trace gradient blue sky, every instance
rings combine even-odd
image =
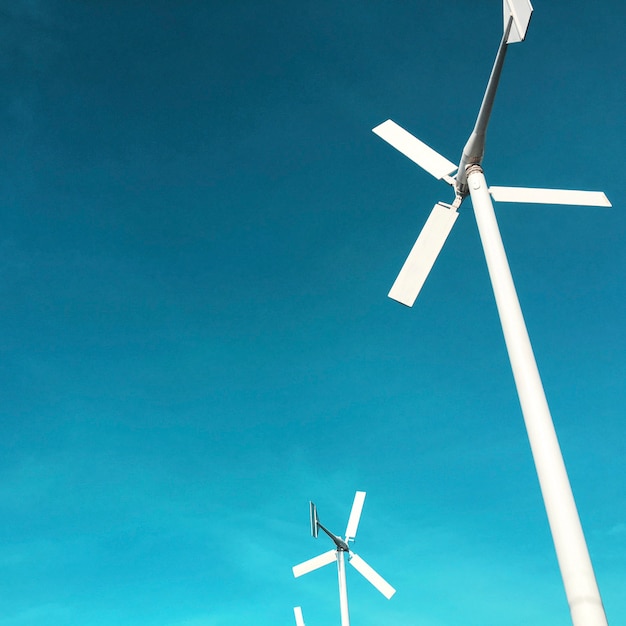
[[[566,626],[571,623],[469,201],[413,310],[388,300],[386,294],[434,202],[451,200],[450,192],[370,132],[389,116],[456,161],[475,118],[501,32],[501,2],[286,2],[3,0],[0,4],[0,262],[0,626],[276,626],[293,624],[292,606],[302,604],[307,626],[339,624],[336,575],[331,566],[294,581],[291,566],[330,548],[328,539],[308,537],[308,499],[316,500],[324,524],[342,533],[355,489],[369,492],[355,549],[399,590],[389,602],[351,570],[348,579],[353,626]],[[527,40],[510,49],[488,136],[485,170],[490,184],[605,190],[614,209],[502,205],[497,212],[611,624],[626,623],[625,332],[624,91],[624,1],[537,0]]]

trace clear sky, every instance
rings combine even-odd
[[[355,550],[399,590],[389,602],[351,569],[348,580],[353,626],[568,626],[569,615],[470,203],[465,203],[455,227],[413,310],[385,297],[434,202],[452,200],[451,192],[371,133],[371,128],[390,117],[456,162],[474,121],[502,31],[500,1],[286,2],[2,0],[0,6],[0,626],[293,626],[292,606],[302,605],[307,626],[339,624],[336,573],[331,566],[295,580],[290,567],[331,548],[329,539],[308,536],[308,499],[316,501],[323,524],[343,533],[355,489],[368,491]],[[622,0],[537,0],[527,40],[510,48],[491,122],[484,165],[490,184],[605,190],[614,209],[508,205],[495,207],[611,624],[626,623],[626,402],[624,142],[625,5]]]

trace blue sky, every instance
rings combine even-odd
[[[348,581],[353,626],[568,625],[569,615],[469,200],[413,310],[385,297],[434,202],[451,200],[449,191],[371,133],[371,128],[390,117],[455,161],[473,125],[501,32],[501,2],[231,2],[90,2],[16,0],[0,2],[0,215],[0,626],[274,626],[293,623],[292,606],[302,605],[307,626],[339,624],[336,575],[331,566],[294,581],[291,566],[330,548],[328,540],[308,536],[308,499],[315,500],[325,525],[342,533],[355,490],[368,492],[355,549],[399,590],[389,602],[351,570]],[[509,51],[488,135],[484,169],[491,184],[604,190],[615,208],[502,205],[496,210],[595,567],[610,624],[626,622],[625,336],[624,87],[623,2],[537,1],[527,40]]]

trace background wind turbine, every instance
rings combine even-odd
[[[457,210],[467,196],[471,197],[521,406],[574,626],[606,626],[607,622],[583,532],[541,381],[497,224],[491,198],[503,202],[527,202],[597,206],[611,206],[603,192],[503,187],[488,188],[481,166],[484,154],[487,127],[508,45],[524,40],[533,9],[529,0],[504,0],[504,32],[474,128],[463,150],[458,167],[389,119],[372,130],[378,135],[438,179],[442,179],[454,188],[454,200],[451,205],[440,201],[436,204],[389,293],[390,297],[408,306],[412,306],[424,283],[458,216]]]
[[[317,539],[319,528],[333,540],[336,547],[331,550],[297,565],[292,568],[294,577],[298,577],[336,561],[338,570],[341,622],[341,626],[350,626],[349,616],[345,564],[345,555],[348,554],[348,562],[389,600],[396,590],[360,557],[350,549],[349,543],[355,540],[365,498],[367,492],[357,491],[353,503],[346,529],[344,539],[332,533],[320,523],[315,504],[310,501],[310,512],[311,534]],[[300,610],[300,615],[296,615],[296,621],[303,618]]]

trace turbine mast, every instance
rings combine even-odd
[[[347,587],[345,565],[345,551],[341,549],[337,549],[337,556],[338,577],[339,589],[340,609],[341,621],[341,626],[350,626],[350,621],[348,604]]]
[[[468,167],[468,183],[475,215],[494,293],[516,386],[549,523],[574,626],[608,626],[593,568],[549,408],[505,252],[485,177],[479,164]]]

